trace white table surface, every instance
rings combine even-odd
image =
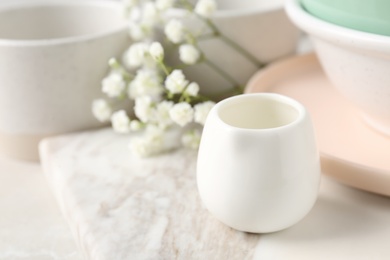
[[[0,260],[17,260],[21,259],[36,260],[56,259],[60,260],[75,260],[81,258],[70,231],[61,214],[59,209],[49,188],[41,167],[38,163],[31,163],[14,160],[0,155]]]

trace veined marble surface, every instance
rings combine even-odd
[[[356,190],[336,183],[324,177],[321,186],[320,196],[313,210],[299,224],[280,232],[261,235],[238,232],[222,224],[212,217],[201,204],[197,191],[195,174],[196,152],[181,150],[148,159],[137,159],[127,151],[128,136],[120,136],[107,129],[54,138],[46,140],[41,147],[44,170],[57,200],[79,246],[86,259],[112,260],[131,259],[257,259],[265,260],[294,259],[390,259],[390,199]]]

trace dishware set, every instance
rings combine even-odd
[[[219,220],[229,226],[242,231],[261,233],[282,230],[300,221],[310,210],[316,201],[320,178],[320,152],[322,163],[331,171],[338,169],[337,162],[349,166],[350,158],[332,156],[330,146],[324,147],[326,138],[339,138],[338,134],[323,134],[317,127],[332,124],[332,114],[319,112],[329,108],[316,106],[309,102],[321,94],[331,105],[333,96],[339,101],[339,108],[354,112],[337,114],[333,117],[343,123],[342,115],[353,117],[359,113],[368,126],[367,142],[387,144],[390,133],[390,16],[390,5],[386,0],[366,1],[361,0],[339,1],[320,0],[248,1],[225,1],[212,19],[226,34],[245,48],[260,61],[269,62],[293,54],[300,34],[291,21],[311,36],[319,61],[312,56],[310,66],[295,66],[297,62],[286,61],[285,65],[272,65],[256,74],[249,82],[245,94],[226,99],[217,104],[210,112],[204,128],[198,156],[197,175],[199,194],[206,208]],[[107,72],[107,59],[120,55],[129,44],[127,26],[119,3],[105,1],[64,1],[48,3],[31,3],[3,5],[0,9],[0,148],[2,152],[17,158],[33,160],[38,158],[37,147],[40,140],[47,136],[82,130],[102,126],[92,116],[90,108],[91,101],[100,96],[100,82]],[[206,54],[214,56],[237,81],[245,82],[258,68],[233,53],[216,41],[209,41],[200,46]],[[390,195],[384,183],[389,179],[387,164],[377,171],[384,181],[371,183],[369,171],[359,171],[357,160],[360,155],[355,157],[354,166],[349,168],[350,177],[338,178],[343,182],[362,189]],[[210,92],[223,87],[225,83],[200,67],[188,70],[189,78],[195,78],[201,84],[215,86]],[[289,87],[298,75],[308,75],[309,82],[317,82],[321,88],[311,88],[300,81],[294,86],[307,86],[294,93]],[[345,124],[344,131],[351,131],[356,123]],[[334,85],[342,98],[338,100],[337,92],[327,91]],[[322,86],[318,79],[332,82]],[[358,171],[359,181],[354,180],[354,171]],[[375,167],[374,160],[369,162],[372,171]],[[289,19],[283,10],[284,3]],[[310,81],[312,74],[317,81]]]
[[[324,71],[339,92],[354,104],[360,111],[364,121],[379,132],[390,135],[390,76],[390,25],[390,15],[382,15],[383,12],[389,13],[389,1],[333,1],[323,0],[303,1],[303,6],[299,0],[291,0],[286,2],[286,10],[289,16],[296,25],[309,34]],[[348,28],[360,28],[361,24],[368,25],[360,30]],[[376,28],[384,29],[379,34]],[[333,2],[341,2],[344,4],[333,4]],[[317,17],[324,16],[326,20]]]

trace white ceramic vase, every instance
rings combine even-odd
[[[38,159],[38,143],[41,138],[52,135],[102,126],[93,116],[91,110],[91,104],[94,99],[101,96],[101,80],[108,71],[107,61],[112,57],[120,55],[128,45],[127,24],[123,18],[121,4],[110,1],[68,1],[63,0],[52,2],[31,2],[9,4],[0,6],[0,150],[11,156],[24,159]]]
[[[238,230],[256,233],[273,232],[287,228],[301,220],[310,210],[316,201],[320,178],[320,161],[312,125],[308,112],[301,104],[290,98],[276,94],[261,93],[236,96],[222,101],[214,107],[207,118],[200,146],[197,168],[197,180],[200,196],[207,209],[218,219],[225,224]]]

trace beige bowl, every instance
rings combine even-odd
[[[5,153],[14,157],[34,160],[38,159],[37,144],[42,137],[96,127],[100,125],[93,117],[91,110],[91,101],[100,95],[100,82],[108,70],[107,62],[110,57],[120,55],[129,43],[126,28],[126,23],[121,14],[122,10],[119,3],[108,1],[67,1],[63,0],[58,2],[26,3],[6,5],[0,7],[0,149]]]

